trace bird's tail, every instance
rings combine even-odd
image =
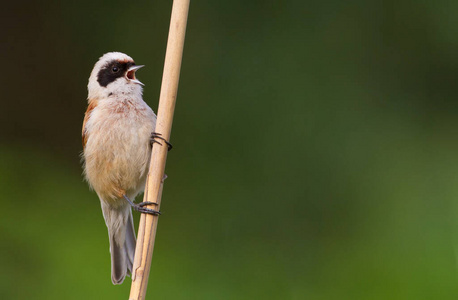
[[[136,240],[133,222],[132,212],[130,207],[126,207],[121,209],[115,209],[109,206],[102,201],[102,210],[108,230],[111,256],[111,275],[113,284],[121,284],[124,280],[126,276],[131,274],[132,270],[136,244]]]

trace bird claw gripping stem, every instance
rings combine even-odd
[[[162,145],[163,144],[155,139],[159,139],[163,141],[167,144],[168,148],[168,152],[169,151],[173,148],[173,145],[163,138],[160,133],[153,132],[151,135],[150,141],[151,145],[154,143],[156,143],[162,146]]]
[[[159,205],[157,203],[153,202],[143,202],[136,204],[131,201],[126,195],[123,195],[124,199],[129,203],[134,210],[139,212],[142,213],[154,215],[158,216],[162,214],[160,213],[162,212],[158,211],[144,207],[144,206],[152,204],[157,205]]]

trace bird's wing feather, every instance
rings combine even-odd
[[[82,132],[82,141],[83,149],[84,149],[86,144],[89,137],[89,135],[86,128],[86,124],[88,120],[93,109],[97,107],[97,101],[93,100],[89,100],[89,104],[85,113],[85,116],[83,121]]]

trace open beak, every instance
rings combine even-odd
[[[136,79],[135,74],[136,71],[141,68],[145,66],[143,65],[134,65],[129,68],[126,74],[126,79],[127,79],[132,82],[135,83],[142,85],[144,85],[143,83]]]

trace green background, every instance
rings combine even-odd
[[[458,109],[456,80],[458,72],[458,2],[449,0],[327,1],[218,1],[200,0],[191,3],[181,77],[171,140],[175,149],[168,156],[166,181],[147,299],[458,299],[458,209]],[[0,13],[1,36],[0,183],[0,299],[128,299],[130,279],[120,286],[111,285],[108,239],[98,199],[83,180],[80,161],[82,119],[86,108],[87,80],[94,64],[104,52],[123,51],[145,66],[137,75],[146,84],[144,98],[156,112],[172,1],[6,1]]]

